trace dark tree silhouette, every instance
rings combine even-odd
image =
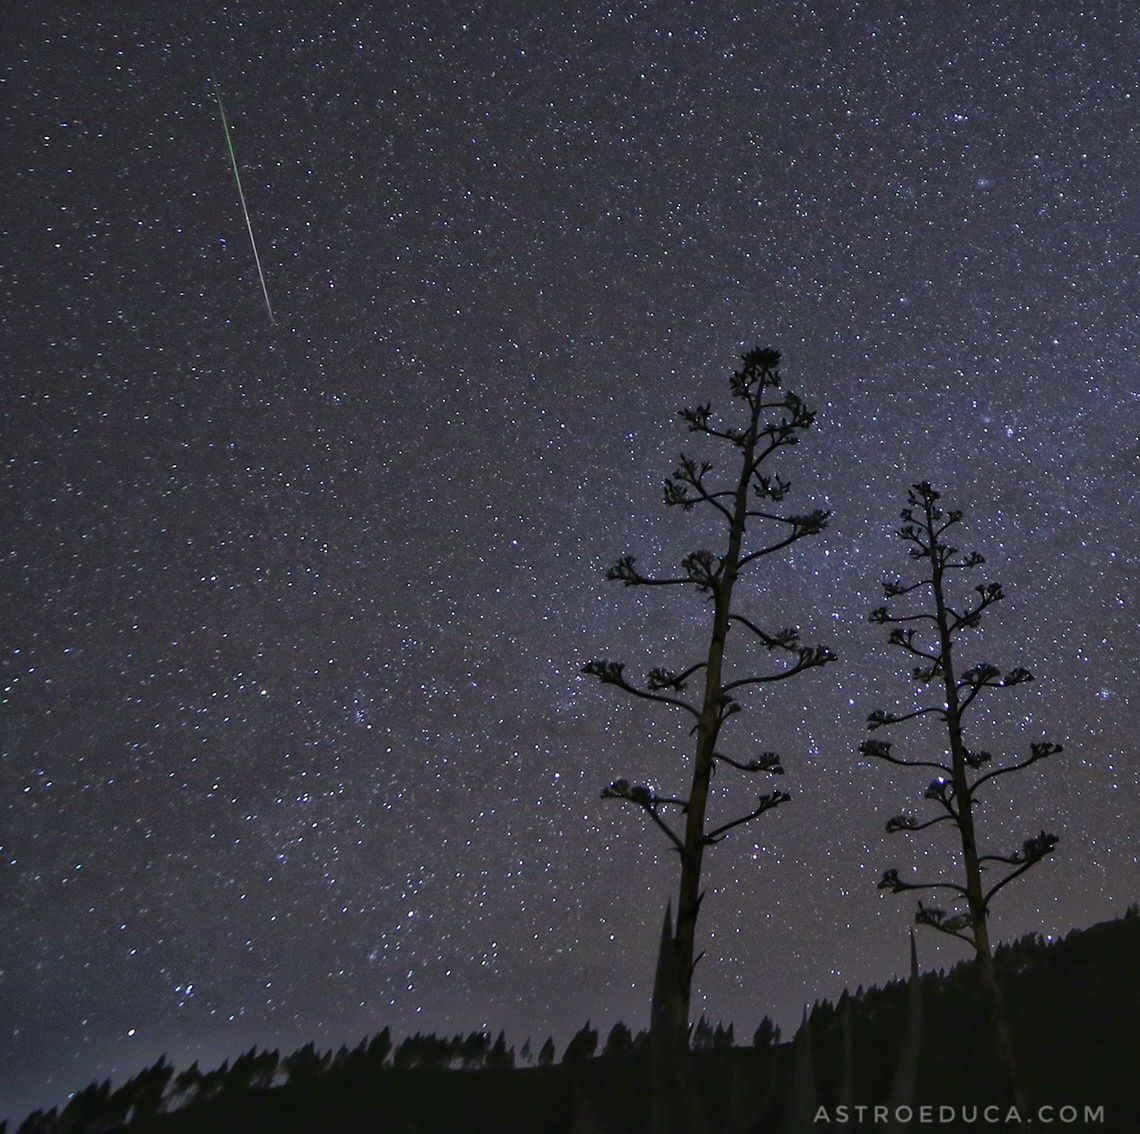
[[[515,1064],[514,1048],[508,1049],[504,1032],[501,1030],[496,1040],[487,1053],[485,1065],[488,1069],[508,1070],[513,1068]]]
[[[890,579],[883,584],[886,599],[921,596],[921,603],[893,615],[885,605],[871,612],[870,622],[892,626],[888,642],[918,660],[911,677],[922,687],[937,682],[941,688],[937,702],[900,714],[876,710],[867,717],[870,731],[929,716],[943,723],[948,737],[949,763],[945,759],[908,759],[894,756],[890,742],[872,738],[860,746],[862,755],[897,766],[925,768],[936,773],[924,794],[940,811],[926,822],[904,813],[887,822],[887,832],[919,832],[945,822],[957,831],[961,880],[904,881],[896,868],[887,870],[878,886],[894,893],[941,890],[952,896],[953,910],[918,903],[915,921],[968,943],[974,950],[996,1014],[996,1037],[1000,1055],[1014,1077],[1013,1049],[1001,1004],[987,922],[993,897],[1053,851],[1059,838],[1044,831],[1023,841],[1021,849],[1005,854],[980,852],[976,829],[977,792],[991,780],[1026,768],[1062,750],[1061,746],[1047,741],[1032,742],[1024,759],[997,764],[989,752],[970,748],[966,739],[966,715],[983,690],[1011,688],[1033,680],[1032,673],[1018,666],[1005,673],[986,661],[962,670],[954,652],[963,633],[977,629],[984,611],[1004,597],[1000,583],[983,583],[962,599],[954,597],[952,582],[958,574],[980,566],[986,561],[978,552],[962,554],[947,541],[946,533],[961,521],[962,512],[939,507],[940,494],[925,482],[912,486],[897,535],[909,546],[908,555],[923,565],[923,576],[913,583]]]
[[[314,1045],[311,1041],[279,1062],[286,1074],[288,1083],[296,1083],[314,1080],[326,1070],[331,1058],[316,1051]],[[218,1071],[225,1073],[226,1063]]]
[[[703,1013],[694,1028],[691,1040],[692,1047],[696,1050],[706,1050],[732,1048],[734,1042],[734,1028],[731,1023],[726,1027],[720,1022],[714,1027],[708,1023]]]
[[[277,1070],[279,1059],[277,1051],[258,1053],[255,1047],[236,1058],[230,1067],[222,1088],[225,1092],[243,1093],[253,1089],[266,1089],[271,1085]]]
[[[386,1026],[382,1031],[373,1037],[366,1046],[366,1059],[376,1067],[382,1066],[388,1057],[392,1049],[391,1031]]]
[[[753,1045],[758,1048],[771,1046],[780,1042],[781,1031],[768,1016],[765,1016],[753,1035]]]
[[[460,1051],[460,1055],[463,1067],[470,1069],[481,1067],[484,1063],[490,1047],[490,1038],[486,1033],[478,1032],[472,1032],[463,1040]]]
[[[172,1092],[172,1100],[178,1104],[182,1105],[192,1099],[201,1086],[203,1075],[196,1059],[191,1066],[182,1071],[178,1072],[173,1081]]]
[[[540,1049],[537,1059],[537,1063],[539,1067],[550,1066],[554,1063],[556,1050],[554,1042],[552,1037],[548,1037]]]
[[[594,1056],[598,1043],[598,1033],[588,1021],[581,1029],[571,1037],[563,1054],[562,1063],[566,1065],[580,1065]]]
[[[91,1130],[109,1129],[126,1121],[129,1103],[111,1091],[110,1079],[100,1083],[91,1085],[76,1094],[63,1110],[56,1125],[56,1130],[81,1132]]]
[[[684,1042],[688,1027],[695,954],[695,928],[702,899],[701,878],[704,849],[791,798],[782,790],[760,795],[750,812],[723,822],[706,823],[710,783],[717,764],[748,775],[783,773],[779,757],[770,751],[742,760],[718,750],[722,727],[741,707],[738,696],[750,688],[789,678],[834,659],[827,647],[803,645],[795,628],[767,630],[732,607],[734,588],[743,571],[760,560],[824,530],[829,513],[783,514],[773,510],[789,491],[789,482],[765,471],[765,463],[783,448],[796,444],[816,416],[795,393],[780,393],[779,352],[756,348],[742,355],[743,366],[731,376],[731,395],[743,403],[743,425],[714,425],[710,404],[679,411],[689,430],[734,448],[738,469],[734,480],[717,486],[710,481],[711,463],[681,454],[678,466],[664,484],[665,503],[689,511],[700,505],[713,515],[724,539],[719,553],[699,548],[683,559],[678,577],[652,577],[641,572],[634,556],[624,556],[607,572],[607,578],[630,586],[691,588],[711,602],[711,625],[704,657],[680,669],[654,668],[642,685],[627,678],[622,663],[603,659],[590,662],[582,671],[628,694],[680,710],[692,719],[695,741],[688,795],[660,794],[655,788],[618,778],[601,795],[633,804],[663,833],[680,856],[681,872],[675,932],[664,946],[672,950],[655,988],[654,1029]],[[725,673],[725,647],[732,628],[786,662],[771,672],[738,676]],[[775,530],[772,541],[746,547],[746,536],[763,526]],[[698,687],[691,696],[684,695],[691,682]]]
[[[19,1128],[16,1134],[55,1134],[59,1116],[58,1107],[53,1107],[48,1110],[37,1110],[28,1115]]]
[[[619,1021],[613,1025],[608,1036],[602,1053],[608,1057],[625,1055],[633,1050],[634,1040],[631,1030],[624,1022]]]
[[[130,1121],[136,1121],[157,1114],[162,1107],[165,1092],[174,1072],[173,1066],[162,1056],[153,1064],[145,1068],[133,1077],[119,1092],[122,1099],[128,1104]]]

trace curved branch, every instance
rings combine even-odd
[[[773,752],[763,752],[760,757],[745,761],[738,761],[722,753],[717,752],[713,754],[715,760],[722,761],[737,769],[747,773],[754,773],[763,771],[778,775],[784,774],[784,770],[779,757]]]
[[[741,557],[738,563],[738,570],[746,566],[757,559],[788,547],[806,534],[792,532],[787,538],[777,543],[750,553]]]
[[[700,669],[707,668],[707,660],[695,664],[678,674],[660,667],[651,670],[648,676],[648,689],[653,692],[668,688],[678,692],[686,687],[687,679]]]
[[[971,796],[986,781],[1021,769],[1064,750],[1063,746],[1047,741],[1032,743],[1031,755],[1021,762],[996,769],[987,773],[976,780],[970,788]]]
[[[1025,841],[1022,850],[1007,858],[1000,856],[987,856],[988,859],[1002,861],[1012,864],[1019,863],[1018,867],[985,893],[984,900],[987,905],[992,897],[1003,887],[1049,855],[1055,848],[1059,841],[1057,836],[1042,831],[1039,835]]]
[[[769,650],[779,648],[798,653],[799,647],[799,638],[798,631],[793,628],[785,628],[778,631],[774,634],[769,634],[760,628],[746,617],[735,613],[730,613],[727,619],[730,623],[734,621],[740,623],[755,634]]]
[[[948,562],[944,564],[944,569],[963,569],[981,565],[986,562],[985,557],[978,552],[974,551],[964,556],[962,561],[956,563]]]
[[[1015,870],[1008,875],[987,891],[984,896],[984,900],[987,906],[994,895],[1007,884],[1025,872],[1038,863],[1042,859],[1033,859],[1023,863]]]
[[[777,791],[759,798],[759,806],[751,812],[735,820],[718,827],[704,835],[703,842],[708,845],[712,845],[721,840],[726,833],[732,829],[754,820],[765,812],[774,808],[785,802],[790,801],[791,797],[787,792]]]
[[[899,624],[911,622],[928,621],[937,623],[937,617],[933,615],[924,613],[905,616],[893,616],[888,613],[886,607],[875,608],[867,620],[877,624]]]
[[[798,649],[799,659],[790,669],[775,674],[739,679],[722,686],[722,693],[727,693],[735,689],[752,685],[770,683],[786,679],[806,670],[836,660],[836,656],[826,647],[821,646]]]
[[[716,507],[729,522],[733,521],[732,512],[720,502],[720,498],[736,496],[734,492],[727,490],[710,493],[704,484],[703,476],[713,468],[709,462],[698,463],[681,453],[679,466],[665,482],[665,500],[668,505],[679,505],[688,511],[699,502],[706,502]],[[690,497],[686,485],[697,492],[696,498]]]
[[[905,815],[896,816],[887,822],[886,827],[887,833],[907,832],[915,832],[924,830],[937,824],[954,818],[953,813],[946,813],[938,816],[931,820],[921,823],[913,817]]]
[[[914,583],[906,586],[901,585],[901,580],[884,580],[882,584],[884,597],[888,598],[904,596],[922,587],[931,585],[931,579],[921,579]]]
[[[680,409],[677,414],[687,423],[690,432],[699,432],[707,435],[725,440],[739,447],[745,435],[739,430],[732,429],[718,430],[708,424],[711,414],[711,402],[692,408]]]
[[[749,512],[748,514],[792,524],[792,531],[786,539],[743,556],[739,561],[738,568],[743,567],[754,560],[780,550],[803,537],[819,534],[826,529],[828,520],[831,514],[829,510],[817,509],[809,514],[785,517],[764,513]]]
[[[601,799],[620,799],[634,804],[644,811],[650,818],[666,835],[678,851],[683,850],[683,842],[658,814],[657,807],[662,804],[677,805],[684,811],[688,809],[688,802],[670,797],[660,797],[653,795],[649,788],[643,785],[630,785],[627,780],[621,779],[614,781],[601,792]]]
[[[660,828],[673,844],[675,848],[679,853],[683,851],[684,846],[683,842],[672,830],[657,813],[653,808],[647,807],[643,808],[656,825]]]
[[[799,439],[795,432],[796,428],[803,428],[790,422],[768,424],[765,428],[757,431],[757,440],[764,436],[769,439],[768,445],[755,456],[749,469],[749,478],[755,475],[758,468],[770,455],[782,447],[797,444]],[[787,408],[783,402],[768,406],[762,405],[759,409]]]
[[[959,703],[959,717],[963,716],[983,688],[994,688],[999,686],[986,682],[970,686],[970,691],[963,697]]]
[[[899,766],[908,767],[927,767],[944,773],[948,776],[952,776],[952,768],[941,763],[929,761],[907,760],[890,755],[891,742],[875,739],[870,739],[861,743],[859,749],[860,754],[870,758],[880,759]]]
[[[588,663],[580,670],[583,674],[595,676],[604,684],[612,684],[632,695],[640,698],[681,708],[687,711],[695,718],[699,720],[701,712],[692,705],[682,699],[640,689],[623,677],[624,664],[603,659]]]
[[[969,913],[948,914],[942,909],[924,906],[920,899],[915,916],[915,923],[929,926],[945,934],[959,938],[976,948],[976,931]]]
[[[802,517],[798,516],[782,516],[777,514],[760,511],[749,510],[746,514],[749,517],[767,519],[792,525],[793,527],[798,523],[802,521]]]
[[[930,706],[902,715],[896,715],[880,710],[876,710],[869,715],[867,721],[869,730],[873,731],[877,728],[906,721],[930,713],[938,713],[945,716],[945,708]]]
[[[946,935],[960,939],[976,949],[977,947],[973,936],[965,932],[947,927],[925,919],[921,919],[916,914],[915,921],[916,924],[926,925]]]
[[[655,579],[644,575],[635,568],[636,556],[628,555],[622,557],[605,572],[607,581],[620,581],[626,586],[644,585],[653,586],[667,586],[684,584],[694,582],[691,578],[686,577],[682,578]]]
[[[948,889],[965,897],[967,893],[966,888],[958,884],[946,882],[918,883],[905,882],[900,879],[896,868],[892,868],[884,872],[883,878],[878,885],[877,889],[888,889],[893,893],[901,893],[907,891]]]
[[[901,648],[914,655],[936,664],[941,664],[941,653],[932,653],[917,646],[913,642],[914,630],[895,628],[889,635],[888,644]]]

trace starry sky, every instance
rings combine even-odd
[[[680,449],[700,451],[674,411],[706,400],[728,409],[727,377],[749,345],[781,349],[785,382],[819,411],[817,428],[780,463],[794,510],[833,509],[830,530],[753,574],[740,609],[832,647],[839,661],[751,697],[728,735],[737,754],[780,752],[792,801],[710,852],[694,1007],[749,1036],[766,1012],[790,1032],[807,1002],[904,971],[912,900],[875,891],[885,867],[937,869],[950,844],[884,834],[886,818],[921,806],[926,777],[862,760],[866,713],[911,697],[907,661],[867,619],[885,577],[908,569],[895,529],[908,484],[928,478],[966,515],[962,536],[1008,593],[971,644],[972,659],[1031,668],[1037,681],[978,703],[977,746],[1012,755],[1048,736],[1065,754],[995,786],[983,818],[995,849],[1010,850],[1043,827],[1062,836],[1057,853],[998,899],[993,932],[1057,934],[1120,914],[1137,896],[1135,525],[1140,329],[1140,22],[1120,3],[661,2],[329,5],[38,5],[10,4],[2,58],[6,206],[3,218],[4,629],[0,774],[0,1114],[58,1101],[93,1078],[130,1072],[160,1055],[212,1065],[248,1046],[351,1045],[368,1032],[506,1030],[511,1042],[564,1040],[584,1022],[645,1026],[659,924],[678,872],[663,837],[599,790],[618,775],[684,791],[688,727],[667,709],[626,699],[578,672],[593,657],[625,659],[632,673],[698,658],[708,613],[695,596],[605,583],[604,569],[624,552],[662,569],[719,537],[704,516],[664,508],[660,488]],[[214,94],[224,101],[276,322],[265,307]],[[926,931],[919,939],[924,966],[953,964],[965,948]]]

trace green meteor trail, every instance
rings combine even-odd
[[[250,217],[241,181],[239,168],[227,118],[216,80],[211,75],[211,81],[220,116],[241,205],[248,233],[270,323],[275,326],[275,321]]]

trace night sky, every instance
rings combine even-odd
[[[993,786],[983,818],[992,848],[1007,852],[1044,827],[1062,836],[1056,855],[1000,895],[992,923],[997,938],[1057,934],[1120,914],[1140,893],[1137,836],[1136,438],[1140,424],[1140,20],[1118,3],[732,3],[264,5],[8,5],[3,53],[4,670],[0,778],[0,1115],[64,1101],[68,1091],[159,1057],[212,1066],[248,1046],[352,1045],[368,1032],[506,1030],[510,1043],[564,1041],[584,1022],[645,1026],[660,919],[677,883],[676,855],[639,814],[598,794],[616,775],[685,791],[688,724],[665,708],[634,702],[578,672],[595,656],[680,668],[699,657],[709,612],[693,594],[606,584],[604,569],[624,552],[657,569],[720,537],[706,516],[663,507],[660,488],[681,448],[730,464],[685,433],[675,409],[707,400],[728,409],[727,379],[742,348],[781,349],[784,381],[819,411],[817,428],[778,467],[794,484],[790,510],[833,509],[830,530],[756,572],[740,607],[770,627],[794,624],[841,660],[750,697],[725,734],[735,753],[780,752],[792,801],[710,852],[694,1006],[748,1039],[765,1013],[792,1032],[806,1002],[905,972],[913,900],[875,891],[885,867],[936,869],[951,843],[884,833],[890,815],[920,809],[927,777],[863,760],[866,713],[912,697],[907,661],[866,618],[907,558],[894,532],[909,484],[928,478],[966,515],[962,537],[1007,591],[965,656],[1033,670],[1037,682],[978,702],[976,744],[1011,756],[1048,737],[1066,752]],[[276,323],[269,323],[211,81],[224,100]],[[926,968],[963,960],[966,947],[925,930],[918,940]]]

